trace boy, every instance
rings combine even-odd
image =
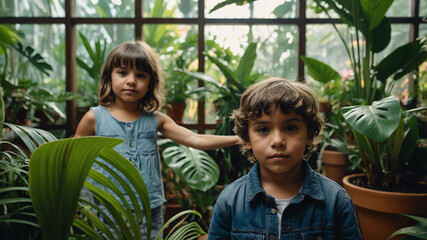
[[[314,144],[320,133],[324,123],[318,109],[318,102],[315,95],[304,83],[292,82],[279,78],[270,78],[250,86],[243,94],[240,101],[240,108],[234,111],[232,118],[235,123],[234,132],[243,139],[242,153],[250,159],[257,161],[248,173],[225,188],[219,196],[215,205],[210,227],[208,239],[349,239],[353,240],[362,239],[352,201],[341,186],[312,170],[306,161]]]

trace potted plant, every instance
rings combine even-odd
[[[399,100],[389,97],[396,81],[417,68],[420,64],[426,60],[426,38],[422,37],[398,48],[379,62],[374,62],[375,55],[380,52],[389,44],[391,37],[390,21],[384,15],[394,0],[368,2],[356,0],[351,1],[337,0],[315,0],[318,12],[323,12],[329,15],[330,10],[335,11],[343,22],[348,26],[348,33],[353,37],[347,42],[333,24],[348,53],[353,75],[346,82],[349,96],[348,101],[341,103],[345,120],[354,130],[354,143],[357,147],[361,161],[360,167],[371,184],[371,188],[378,187],[378,183],[390,182],[386,179],[407,179],[408,175],[402,177],[400,170],[408,171],[405,164],[415,164],[414,168],[420,170],[421,164],[416,165],[415,156],[411,162],[399,155],[400,151],[402,155],[411,153],[410,146],[415,147],[416,143],[400,145],[396,143],[406,138],[405,142],[409,141],[411,137],[403,134],[403,117],[400,112]],[[344,180],[344,185],[356,205],[356,209],[362,233],[365,239],[385,239],[394,231],[408,224],[404,220],[399,211],[412,205],[422,207],[415,212],[405,212],[410,214],[427,215],[426,209],[417,204],[416,199],[427,200],[425,194],[408,194],[409,199],[399,201],[398,207],[394,207],[391,212],[383,208],[392,202],[391,197],[396,195],[391,187],[396,184],[389,183],[380,188],[386,195],[385,202],[379,203],[380,214],[386,219],[382,220],[371,215],[367,217],[365,213],[372,213],[375,207],[365,205],[374,202],[382,197],[373,197],[376,190],[369,189],[367,193],[359,193],[355,194],[353,189],[364,190],[366,186],[359,186],[350,190],[347,183],[354,176],[346,176]],[[306,56],[303,60],[312,76],[326,80],[336,77],[338,73],[326,64]],[[384,154],[385,140],[398,145],[392,147],[395,152],[388,154]],[[372,140],[366,140],[365,136],[372,136],[372,133],[383,138]],[[356,125],[369,129],[361,134]],[[361,196],[372,197],[368,200],[361,200]],[[366,124],[368,120],[372,121],[376,126]],[[388,126],[390,131],[386,132],[381,128]],[[359,121],[350,122],[350,116]],[[388,122],[390,115],[394,115],[394,119]],[[369,155],[376,157],[367,161]],[[382,129],[374,133],[373,129]],[[364,104],[361,106],[351,106],[351,105]],[[417,137],[412,136],[412,142]],[[407,127],[412,125],[413,119]],[[415,135],[416,130],[410,132]],[[411,171],[414,175],[418,171]],[[421,176],[419,172],[414,176]],[[383,112],[382,108],[389,111]],[[388,225],[392,229],[386,229]],[[380,122],[383,117],[387,118]],[[371,111],[369,115],[367,109]]]
[[[364,170],[363,174],[348,175],[343,180],[345,188],[354,201],[362,233],[365,239],[384,239],[396,230],[411,224],[402,214],[418,215],[423,217],[427,216],[427,207],[425,203],[427,199],[427,185],[425,181],[427,176],[427,170],[425,166],[426,148],[416,147],[419,139],[418,120],[414,115],[414,110],[402,112],[399,100],[392,96],[374,102],[370,105],[355,105],[342,108],[344,118],[353,130],[355,140],[361,159],[361,166]],[[427,108],[420,108],[416,111],[424,111],[424,116]]]

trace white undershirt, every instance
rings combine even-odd
[[[275,199],[276,203],[277,210],[278,224],[278,239],[280,239],[281,228],[281,224],[282,216],[284,209],[288,206],[291,199]]]

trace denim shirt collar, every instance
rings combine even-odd
[[[298,201],[298,202],[302,201],[304,195],[308,196],[314,199],[320,200],[324,200],[325,197],[321,188],[319,180],[314,172],[306,161],[302,159],[302,170],[304,173],[305,178],[304,181],[303,186],[299,193],[294,197],[294,201]],[[262,199],[267,195],[262,186],[260,180],[260,175],[259,164],[257,161],[250,170],[248,174],[248,180],[249,184],[247,186],[247,201],[253,203],[258,199]]]

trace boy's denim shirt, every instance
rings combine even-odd
[[[348,239],[355,240],[362,239],[352,200],[341,186],[320,174],[313,171],[306,161],[302,161],[302,170],[305,176],[303,187],[291,200],[289,204],[284,210],[281,225],[281,234],[280,239],[329,239]],[[275,199],[271,196],[265,193],[260,181],[258,161],[248,173],[225,188],[221,193],[216,202],[210,226],[208,239],[234,239],[238,240],[249,239],[278,239],[278,220]]]

